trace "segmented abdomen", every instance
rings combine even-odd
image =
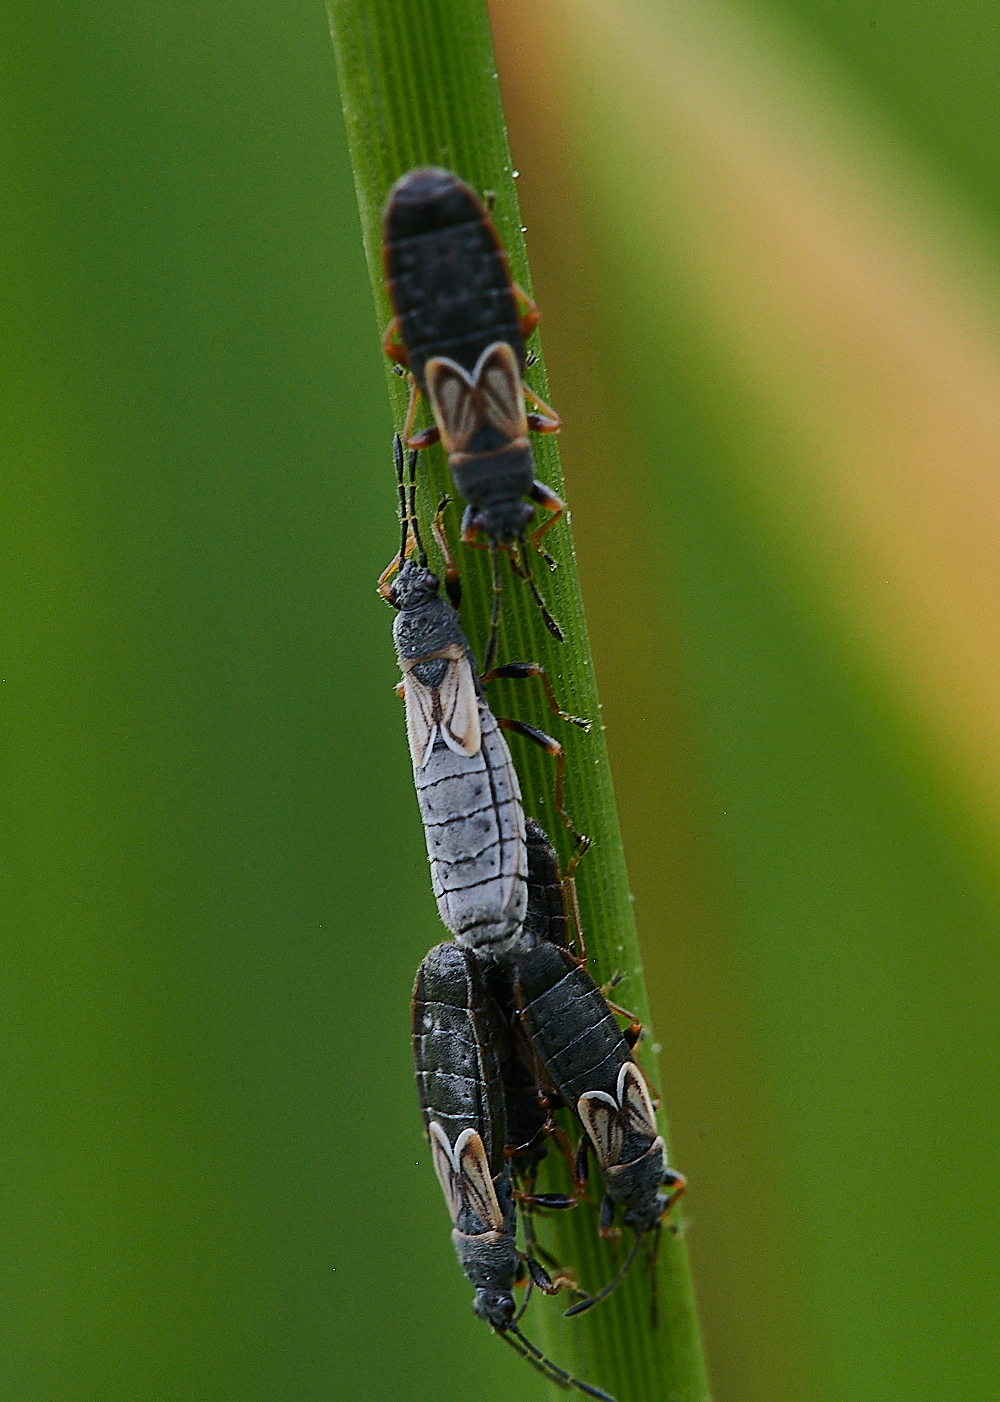
[[[463,1131],[472,1128],[480,1135],[494,1176],[504,1167],[505,1114],[498,1047],[501,1036],[486,979],[475,955],[450,942],[431,949],[421,965],[415,982],[412,1012],[413,1044],[418,1094],[426,1128],[437,1120],[453,1146]]]
[[[453,753],[439,739],[426,765],[413,771],[424,825],[434,893],[442,920],[459,943],[476,948],[503,943],[520,928],[527,905],[525,828],[520,789],[507,746],[492,714],[485,706],[480,713],[482,740],[480,752],[472,757]]]
[[[525,351],[507,262],[484,209],[474,192],[450,172],[428,167],[408,173],[392,191],[384,219],[384,260],[388,291],[413,373],[423,389],[423,366],[430,356],[447,356],[471,372],[484,348],[497,340],[508,341],[523,367]]]
[[[565,1102],[575,1110],[580,1095],[601,1090],[615,1096],[620,1068],[632,1058],[618,1024],[603,995],[585,970],[578,967],[567,952],[548,943],[529,950],[515,949],[512,965],[524,1026],[555,1087]]]

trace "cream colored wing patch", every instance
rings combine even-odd
[[[466,655],[450,663],[440,689],[439,706],[441,734],[449,748],[456,753],[473,756],[479,753],[481,746],[481,732],[478,702],[472,668]]]
[[[436,1120],[429,1125],[429,1139],[434,1167],[446,1201],[453,1225],[457,1223],[464,1201],[456,1160],[446,1133]]]
[[[425,767],[432,752],[437,732],[437,724],[434,718],[436,707],[436,694],[424,685],[410,672],[405,672],[402,683],[405,707],[408,741],[414,767],[419,769]]]
[[[628,1062],[620,1069],[618,1085],[618,1099],[623,1109],[632,1115],[640,1127],[655,1136],[657,1132],[654,1110],[647,1085],[636,1063]]]
[[[460,365],[445,357],[433,357],[427,361],[424,372],[427,396],[447,453],[462,452],[482,420],[482,407],[472,379]]]
[[[577,1111],[585,1129],[592,1141],[600,1164],[606,1166],[618,1164],[624,1143],[624,1135],[618,1107],[613,1098],[605,1092],[597,1091],[579,1096]]]
[[[508,342],[497,342],[486,349],[479,358],[473,378],[481,399],[480,416],[510,439],[526,436],[528,431],[521,378],[516,357]]]
[[[494,1187],[484,1146],[480,1136],[475,1130],[465,1129],[455,1144],[455,1156],[461,1177],[461,1183],[470,1207],[486,1230],[503,1231],[503,1219]]]

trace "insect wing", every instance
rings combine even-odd
[[[435,1120],[429,1127],[429,1138],[433,1164],[446,1201],[453,1224],[457,1223],[464,1201],[456,1160],[445,1132]]]
[[[653,1136],[657,1134],[654,1110],[647,1086],[640,1070],[634,1063],[628,1062],[621,1068],[618,1084],[618,1098],[623,1110],[637,1123],[637,1127]]]
[[[458,1166],[462,1187],[470,1207],[486,1230],[503,1231],[503,1218],[492,1179],[484,1146],[480,1135],[472,1129],[466,1129],[459,1137],[455,1146],[455,1158]]]
[[[577,1111],[585,1129],[592,1141],[600,1164],[604,1166],[618,1164],[624,1143],[624,1134],[618,1106],[612,1097],[604,1092],[596,1091],[579,1096]]]
[[[496,342],[484,351],[477,364],[474,379],[481,398],[483,417],[509,439],[527,436],[527,426],[522,385],[517,359],[511,346],[506,342]]]
[[[406,718],[408,741],[414,768],[423,768],[428,761],[436,739],[437,725],[434,719],[435,709],[435,693],[421,683],[410,671],[403,677],[403,692],[406,709]]]
[[[455,362],[445,357],[433,357],[425,365],[425,380],[428,399],[443,440],[446,451],[450,454],[463,451],[483,418],[481,402],[472,381],[465,370]]]
[[[469,660],[465,655],[450,663],[440,689],[441,735],[452,752],[471,756],[478,754],[481,747],[481,732],[478,699]]]

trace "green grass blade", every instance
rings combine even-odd
[[[329,13],[379,333],[390,319],[380,255],[380,220],[386,193],[396,178],[415,165],[434,164],[450,167],[477,189],[495,193],[494,218],[517,281],[530,294],[531,286],[486,7],[482,0],[329,0]],[[566,804],[578,827],[593,837],[593,848],[579,868],[577,886],[592,972],[599,983],[621,972],[616,997],[649,1025],[649,1013],[577,570],[568,521],[545,537],[558,568],[551,575],[536,557],[533,563],[538,584],[566,636],[562,647],[549,636],[527,589],[508,577],[503,600],[499,660],[530,659],[543,663],[563,707],[596,720],[589,736],[553,718],[536,683],[499,683],[490,689],[492,707],[556,734],[567,751]],[[613,1393],[620,1402],[704,1402],[709,1395],[683,1238],[663,1231],[658,1260],[659,1326],[650,1327],[650,1278],[640,1258],[627,1281],[611,1298],[576,1321],[562,1321],[562,1300],[533,1303],[525,1327],[561,1366]],[[594,1207],[587,1204],[543,1224],[551,1247],[592,1290],[610,1278],[621,1257],[598,1240]],[[518,737],[511,742],[529,812],[543,822],[566,861],[573,845],[552,809],[552,761]],[[480,654],[487,632],[491,590],[486,560],[479,552],[462,551],[465,626]],[[445,492],[453,491],[443,455],[437,447],[424,457],[423,516]],[[556,439],[534,438],[539,477],[565,495]],[[539,358],[527,375],[531,387],[546,401],[550,394],[537,335],[531,344]],[[395,423],[401,428],[408,394],[404,382],[387,371]],[[388,442],[384,462],[386,513],[396,502]],[[660,1085],[650,1035],[639,1051],[653,1084]],[[458,532],[455,506],[445,520],[453,540]]]

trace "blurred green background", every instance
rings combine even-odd
[[[473,1319],[418,1126],[406,1006],[417,961],[439,939],[394,683],[389,615],[371,586],[395,547],[389,416],[322,5],[149,3],[6,7],[2,27],[3,284],[0,741],[3,757],[3,1128],[0,1397],[16,1402],[92,1399],[482,1399],[540,1396],[541,1384]],[[692,1178],[686,1222],[718,1402],[994,1399],[1000,1392],[995,1146],[1000,1075],[997,691],[997,268],[1000,30],[986,5],[800,0],[730,4],[496,0],[492,10],[577,535],[679,1166]]]

